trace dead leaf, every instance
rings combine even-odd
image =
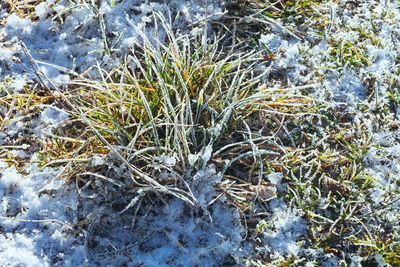
[[[276,190],[277,192],[276,186],[275,184],[264,182],[259,186],[258,197],[264,200],[270,200],[276,197]],[[253,194],[254,192],[254,197],[257,193],[257,186],[250,185],[249,188],[249,189]]]
[[[343,195],[346,195],[346,192],[347,190],[345,186],[339,182],[325,175],[324,176],[322,180],[322,185],[324,189],[333,193],[339,193]]]

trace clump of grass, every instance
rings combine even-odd
[[[0,157],[5,159],[6,161],[15,166],[18,170],[23,171],[31,162],[14,155],[11,151],[21,149],[28,155],[37,152],[38,157],[36,163],[41,167],[51,161],[66,155],[67,147],[60,142],[61,137],[56,134],[45,138],[45,140],[37,137],[33,128],[39,117],[43,107],[48,107],[61,99],[38,88],[37,84],[27,83],[21,88],[16,88],[14,79],[7,77],[4,82],[0,84],[0,131],[4,134],[2,138],[2,143],[0,147]],[[19,133],[16,135],[12,129],[15,126],[19,127]],[[11,132],[7,129],[11,127]]]
[[[128,164],[141,167],[144,172],[153,177],[157,175],[152,166],[157,163],[162,155],[168,155],[181,165],[180,175],[184,176],[192,169],[196,161],[196,165],[206,166],[211,156],[212,148],[227,129],[240,100],[245,98],[249,92],[260,86],[260,78],[252,76],[252,63],[257,59],[253,53],[246,54],[233,52],[226,54],[218,50],[218,39],[213,44],[206,42],[195,42],[194,47],[192,42],[196,40],[186,35],[176,37],[162,17],[158,17],[168,37],[167,45],[156,39],[152,40],[138,30],[142,39],[142,43],[136,43],[131,55],[125,58],[123,65],[108,73],[99,69],[103,78],[102,82],[86,81],[74,81],[75,90],[69,92],[71,96],[79,95],[79,99],[74,99],[80,110],[86,114],[88,120],[100,135],[112,146],[119,150]],[[189,190],[186,194],[190,196]]]
[[[92,91],[88,92],[80,91],[80,103],[84,103],[89,118],[103,135],[113,144],[135,147],[139,138],[147,138],[146,143],[157,147],[156,151],[160,153],[176,152],[182,160],[190,155],[198,152],[201,147],[213,142],[224,129],[223,124],[228,122],[235,102],[246,96],[249,90],[260,82],[256,78],[244,80],[251,74],[245,64],[256,59],[250,54],[237,54],[225,55],[217,50],[218,39],[213,45],[207,43],[192,49],[189,36],[176,37],[171,33],[171,29],[167,28],[169,41],[169,45],[165,45],[156,40],[154,44],[143,34],[143,44],[137,44],[134,52],[127,59],[124,65],[108,73],[100,70],[104,81],[98,82],[76,81],[75,85],[86,86]],[[205,129],[214,127],[215,133]],[[143,134],[139,129],[147,129]]]
[[[327,253],[332,253],[340,258],[346,253],[360,255],[365,263],[373,263],[380,254],[388,263],[395,263],[398,259],[392,256],[396,253],[396,234],[388,220],[375,213],[380,209],[374,204],[373,193],[376,187],[375,183],[378,179],[369,171],[364,158],[374,146],[370,123],[373,119],[366,112],[364,120],[354,123],[354,114],[342,111],[338,112],[337,108],[320,107],[313,116],[306,118],[301,118],[288,129],[292,134],[292,138],[298,148],[281,159],[282,169],[287,171],[286,179],[289,186],[288,194],[282,194],[292,207],[300,208],[305,214],[310,226],[311,247],[322,248]],[[371,221],[378,222],[379,226],[373,227]],[[318,130],[319,126],[323,126],[323,131]],[[352,260],[345,257],[346,262]],[[393,190],[391,194],[398,195]],[[381,233],[385,233],[383,239]]]
[[[221,38],[209,39],[186,35],[176,35],[160,15],[156,14],[155,25],[166,32],[166,42],[160,42],[157,38],[151,39],[138,29],[141,41],[134,44],[131,55],[125,56],[122,65],[107,73],[99,68],[102,81],[77,80],[72,83],[66,96],[73,105],[75,118],[80,118],[102,142],[104,154],[110,153],[130,169],[132,177],[119,177],[119,182],[149,188],[176,196],[193,205],[198,202],[188,186],[193,172],[201,170],[213,162],[224,177],[220,190],[245,210],[249,203],[257,198],[270,199],[274,194],[269,184],[262,181],[266,171],[271,171],[269,165],[265,163],[268,159],[275,160],[287,150],[273,141],[273,131],[288,117],[295,117],[307,112],[307,108],[312,99],[300,95],[292,94],[293,89],[267,89],[262,80],[264,73],[255,69],[263,63],[262,58],[252,51],[245,53],[235,47],[221,48]],[[238,174],[234,170],[239,162],[244,165],[242,171],[245,175]],[[263,122],[273,124],[264,126]],[[166,172],[169,178],[164,180]]]

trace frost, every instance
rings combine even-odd
[[[274,172],[267,176],[267,178],[271,183],[275,184],[278,190],[281,191],[285,191],[287,190],[286,186],[281,183],[283,177],[282,173]]]
[[[164,154],[159,157],[156,159],[160,162],[159,163],[167,167],[172,167],[176,165],[177,161],[177,160],[175,155],[169,156]]]
[[[10,263],[27,266],[51,266],[43,260],[41,257],[34,254],[35,246],[31,239],[21,234],[17,234],[13,235],[7,234],[6,236],[0,235],[0,265],[5,266],[9,266]],[[23,257],[20,256],[23,255]]]
[[[63,110],[59,109],[55,107],[48,107],[41,113],[40,118],[40,120],[44,123],[52,124],[56,124],[55,125],[51,127],[56,127],[56,125],[65,120],[68,119],[69,115]]]
[[[27,18],[21,18],[15,13],[8,16],[5,31],[6,41],[14,45],[5,50],[0,47],[0,57],[8,61],[14,55],[28,65],[25,58],[18,47],[16,35],[18,34],[31,52],[33,57],[40,62],[40,69],[56,82],[63,84],[69,81],[63,70],[81,73],[96,65],[96,61],[100,63],[103,68],[111,68],[118,64],[118,58],[129,52],[133,44],[140,41],[134,27],[142,28],[152,36],[155,29],[152,25],[154,20],[153,12],[159,12],[167,18],[171,15],[188,19],[180,19],[174,25],[176,30],[193,29],[192,24],[204,18],[205,10],[203,3],[196,0],[180,1],[170,1],[162,3],[151,2],[143,0],[124,1],[114,1],[104,0],[96,1],[96,8],[91,8],[89,4],[79,4],[81,1],[60,1],[48,0],[40,2],[35,8],[35,13],[39,18],[38,22]],[[209,1],[208,14],[212,20],[218,18],[221,10],[219,1]],[[7,62],[8,66],[14,68],[14,73],[27,73],[22,67],[12,62]],[[104,41],[100,26],[100,14],[103,18],[107,38]],[[106,60],[109,56],[105,46],[105,41],[109,47],[115,47],[112,51],[112,60]],[[0,62],[0,78],[7,74],[7,70],[2,68],[3,63]],[[165,34],[160,26],[158,34],[161,40]],[[62,22],[60,14],[69,11]],[[89,74],[94,77],[98,74],[92,70]],[[179,15],[181,11],[185,11],[185,16]]]
[[[261,44],[266,46],[272,53],[278,53],[281,47],[282,42],[282,38],[279,35],[275,34],[269,34],[265,35],[261,35],[260,42]]]
[[[188,157],[188,161],[191,166],[194,166],[197,161],[199,157],[197,154],[189,154]]]
[[[97,155],[94,155],[92,161],[92,165],[95,166],[99,166],[105,164],[105,162],[104,158]]]
[[[0,48],[0,60],[3,61],[10,61],[13,55],[13,51],[9,50],[11,49]]]
[[[55,179],[62,169],[56,168],[40,169],[41,155],[28,153],[34,146],[19,143],[7,156],[26,159],[31,164],[22,170],[9,166],[8,162],[0,160],[0,266],[83,266],[86,257],[91,266],[143,265],[148,266],[198,266],[229,265],[232,258],[251,258],[258,253],[277,264],[291,257],[299,258],[299,265],[339,266],[342,259],[321,249],[306,248],[309,228],[300,209],[296,208],[295,200],[286,203],[280,195],[289,192],[288,185],[282,182],[284,174],[273,172],[263,177],[278,187],[278,197],[263,204],[263,219],[258,225],[260,245],[251,245],[242,240],[245,230],[241,224],[243,218],[225,195],[217,199],[221,192],[216,189],[224,178],[209,162],[213,155],[213,145],[207,145],[199,152],[182,159],[171,153],[153,158],[153,178],[171,188],[184,180],[196,200],[193,207],[180,199],[160,194],[147,195],[139,201],[142,191],[129,190],[117,191],[92,177],[84,177],[75,184],[67,184],[61,179]],[[359,212],[363,215],[377,211],[375,221],[365,227],[381,231],[384,223],[389,224],[398,232],[399,202],[382,207],[399,188],[400,167],[399,120],[400,108],[395,95],[399,86],[398,60],[399,56],[400,16],[399,3],[391,1],[362,1],[352,8],[343,8],[352,1],[322,2],[318,13],[330,12],[329,16],[313,20],[308,28],[298,27],[293,22],[295,17],[276,20],[290,31],[301,36],[301,42],[276,25],[264,28],[257,43],[263,55],[272,53],[273,59],[268,63],[271,70],[263,79],[268,88],[279,89],[312,84],[319,84],[306,94],[318,102],[316,109],[343,107],[343,113],[355,113],[352,128],[351,136],[368,136],[368,149],[359,159],[364,174],[373,181],[365,198],[366,203]],[[161,42],[166,41],[166,35],[160,24],[156,31],[154,14],[158,13],[173,21],[173,31],[187,32],[200,36],[205,30],[200,26],[206,12],[204,1],[191,0],[183,1],[105,0],[91,1],[45,0],[37,4],[34,10],[37,18],[12,14],[0,3],[1,34],[0,61],[0,79],[13,74],[14,81],[10,89],[21,92],[33,79],[33,73],[24,67],[29,65],[18,41],[17,33],[38,63],[41,70],[57,84],[66,84],[74,77],[98,64],[108,71],[121,62],[134,44],[142,42],[136,30],[141,29],[149,36],[158,36]],[[41,106],[43,110],[38,118],[28,122],[19,119],[23,114],[16,112],[0,134],[0,144],[36,135],[42,138],[70,118],[67,112],[55,106]],[[120,180],[132,178],[124,166],[115,164],[116,154],[106,158],[94,155],[90,167],[108,167],[110,178]],[[210,1],[207,11],[210,20],[220,18],[223,1]],[[180,160],[187,160],[192,171],[180,179],[170,169],[179,166]],[[350,266],[361,266],[365,263],[360,256],[345,254]],[[207,130],[214,137],[219,138],[225,125],[226,120]],[[317,207],[326,211],[332,203],[322,193]],[[378,255],[371,255],[380,266],[386,266],[384,259]],[[306,199],[312,190],[309,186],[303,190],[300,198]],[[330,148],[321,142],[315,147],[328,153]],[[96,79],[98,74],[94,70],[87,73],[87,78]],[[120,214],[129,203],[140,203]],[[100,29],[100,18],[104,19],[104,36]],[[353,147],[355,155],[363,144]],[[313,25],[325,25],[317,31]],[[71,9],[75,3],[85,3]],[[354,179],[344,179],[348,185]],[[345,50],[349,43],[353,50]],[[342,114],[333,114],[340,119]],[[5,109],[1,107],[2,118]]]
[[[205,166],[210,159],[213,151],[212,145],[210,144],[208,145],[202,150],[201,157],[203,161],[203,165]]]
[[[34,130],[35,134],[39,137],[42,137],[47,135],[51,133],[51,131],[57,127],[69,118],[69,116],[67,112],[63,110],[53,106],[49,106],[51,107],[46,107],[41,113],[39,119],[39,124]]]
[[[62,252],[73,255],[71,250],[75,247],[73,239],[66,239],[67,235],[64,231],[60,232],[57,224],[47,223],[43,223],[35,225],[29,222],[18,222],[11,219],[14,215],[19,219],[51,219],[66,220],[70,206],[74,201],[74,194],[67,190],[63,196],[61,191],[51,193],[57,196],[57,202],[50,201],[46,194],[38,195],[40,189],[45,185],[48,180],[50,175],[48,169],[41,172],[32,168],[34,172],[24,176],[19,173],[13,166],[9,167],[4,161],[0,161],[0,195],[3,195],[0,227],[5,234],[0,235],[0,266],[18,265],[25,266],[51,266],[52,256]],[[64,184],[62,180],[57,180],[58,186],[49,186],[49,189],[60,189]],[[62,244],[61,240],[66,240]]]
[[[47,2],[43,2],[36,6],[35,9],[36,14],[39,18],[44,19],[45,19],[47,15],[51,12],[51,8],[50,10],[49,5],[54,3],[54,0],[48,0]]]
[[[268,220],[269,221],[261,221],[258,225],[264,235],[262,239],[265,243],[264,247],[260,248],[261,250],[269,252],[277,252],[283,255],[288,255],[292,254],[297,255],[303,243],[299,243],[301,236],[306,235],[306,231],[308,227],[305,221],[297,214],[301,211],[287,208],[282,199],[273,199],[270,203],[273,212]]]

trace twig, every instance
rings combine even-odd
[[[398,201],[400,200],[400,197],[398,197],[386,204],[384,204],[374,210],[371,211],[367,213],[362,215],[361,217],[363,217],[376,213],[380,211],[382,211],[387,207],[392,204],[393,204]]]
[[[208,203],[207,206],[207,207],[213,204],[214,203],[225,194],[226,194],[226,193],[232,186],[235,182],[231,182],[233,183],[229,184],[227,188],[215,198]]]

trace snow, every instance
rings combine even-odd
[[[164,154],[159,157],[156,159],[160,162],[159,163],[167,167],[172,167],[176,165],[177,161],[176,155],[168,155]]]
[[[60,109],[55,107],[47,107],[40,115],[40,116],[39,120],[43,123],[47,123],[55,125],[53,126],[56,127],[58,126],[56,125],[68,119],[68,113],[63,110]]]
[[[304,219],[299,216],[299,210],[292,210],[285,204],[283,200],[278,198],[271,200],[270,205],[273,214],[266,220],[259,221],[258,227],[262,229],[263,237],[262,239],[265,244],[263,248],[263,253],[272,252],[287,256],[298,254],[302,245],[301,237],[306,235],[307,225]]]
[[[282,38],[277,34],[270,33],[272,34],[261,35],[261,37],[259,41],[262,45],[262,46],[266,46],[271,52],[275,54],[279,52],[279,50],[284,49],[285,45],[288,41],[282,40]],[[285,42],[286,42],[286,43],[282,43]]]
[[[35,12],[37,16],[41,19],[46,19],[47,16],[52,10],[53,9],[49,7],[54,4],[54,0],[48,0],[45,2],[43,2],[39,4],[35,7]]]
[[[133,211],[127,211],[121,216],[116,217],[111,209],[93,210],[92,204],[82,206],[81,216],[86,211],[90,214],[85,216],[94,218],[88,234],[91,242],[95,242],[96,246],[90,249],[88,254],[89,262],[95,266],[107,264],[122,264],[126,262],[133,264],[143,264],[147,266],[190,265],[190,266],[207,263],[211,266],[229,259],[228,254],[243,255],[240,249],[244,230],[238,221],[239,217],[237,210],[226,206],[219,200],[208,209],[209,214],[198,215],[204,212],[201,208],[197,210],[193,210],[182,200],[175,198],[167,199],[167,205],[155,205],[149,210],[149,206],[145,205],[140,208],[139,215],[133,222]],[[209,180],[209,188],[204,188],[200,182],[196,187],[196,182],[189,185],[194,189],[194,193],[200,200],[202,195],[205,202],[211,200],[212,196],[210,188],[218,178],[212,168],[194,175],[199,179]],[[96,194],[96,199],[106,197],[93,191],[83,193],[82,198],[84,199],[92,194]],[[101,217],[108,223],[102,223],[97,219]]]
[[[275,172],[271,172],[267,177],[267,178],[271,183],[275,184],[278,191],[287,191],[287,187],[286,184],[282,184],[282,179],[284,178],[282,174],[283,173]]]
[[[128,51],[134,42],[139,40],[136,28],[152,33],[156,29],[152,25],[154,20],[152,16],[154,12],[159,12],[167,18],[173,18],[180,14],[174,22],[174,30],[184,30],[189,27],[195,28],[199,21],[204,18],[205,10],[205,5],[197,0],[183,1],[168,1],[168,3],[158,3],[141,0],[125,1],[114,1],[114,4],[107,0],[98,1],[98,5],[93,5],[80,1],[73,2],[66,0],[55,1],[49,0],[39,4],[35,10],[39,20],[34,22],[29,18],[21,18],[15,13],[8,16],[7,23],[3,32],[6,42],[13,44],[6,47],[0,47],[0,58],[4,59],[0,64],[0,78],[4,78],[9,68],[13,68],[14,72],[32,76],[32,73],[26,71],[21,65],[9,60],[13,56],[19,58],[25,65],[29,66],[18,42],[17,34],[28,48],[35,59],[41,62],[40,66],[43,72],[49,77],[60,83],[68,83],[68,76],[64,76],[66,69],[82,73],[94,66],[99,62],[103,68],[110,69],[118,63],[118,59]],[[222,11],[216,1],[209,1],[208,14],[217,17]],[[157,35],[162,38],[165,34],[160,30]],[[91,75],[96,77],[96,72],[92,70]],[[104,32],[100,30],[104,24]]]
[[[63,196],[62,192],[53,193],[57,196],[57,202],[49,205],[51,198],[46,194],[40,194],[39,189],[44,186],[54,171],[48,170],[38,171],[32,163],[30,174],[25,176],[20,174],[13,165],[10,168],[6,162],[0,160],[0,169],[1,173],[0,186],[0,193],[3,197],[0,227],[4,231],[0,238],[0,265],[5,266],[10,265],[14,266],[18,265],[29,266],[51,266],[55,261],[62,260],[59,256],[60,253],[66,253],[72,256],[77,246],[74,240],[67,233],[68,229],[61,225],[50,220],[56,219],[67,224],[68,210],[73,202],[73,194],[67,194]],[[66,258],[67,262],[80,262],[70,258]],[[15,219],[11,218],[16,215]]]
[[[10,233],[5,236],[0,236],[0,264],[3,266],[12,266],[10,263],[17,265],[30,266],[50,266],[44,262],[34,254],[35,250],[35,245],[31,239],[22,234],[11,235]]]
[[[4,161],[0,159],[0,195],[3,196],[1,203],[0,219],[0,262],[2,266],[12,265],[35,266],[74,266],[83,265],[86,260],[93,266],[123,264],[127,262],[134,264],[144,264],[148,266],[167,266],[166,262],[175,265],[198,265],[206,262],[212,265],[230,260],[230,255],[244,256],[246,247],[242,245],[244,230],[241,225],[238,211],[234,208],[228,207],[220,199],[209,207],[205,207],[217,194],[213,186],[221,180],[213,167],[198,171],[190,183],[194,195],[199,201],[199,209],[195,211],[180,199],[172,198],[167,200],[168,205],[143,205],[142,214],[133,222],[133,211],[127,211],[121,216],[115,216],[119,213],[113,208],[101,208],[98,203],[110,198],[110,193],[126,207],[129,195],[122,191],[107,190],[103,192],[95,189],[78,192],[73,184],[66,185],[62,180],[54,179],[59,172],[59,168],[39,169],[36,156],[32,155],[31,163],[25,174],[21,174],[14,166],[10,166]],[[49,123],[53,125],[67,118],[61,110],[48,106],[41,114],[41,123]],[[168,167],[176,164],[176,157],[164,155],[159,160]],[[88,231],[72,227],[79,221],[91,221]],[[94,166],[103,165],[105,160],[97,156],[90,164]],[[85,247],[85,235],[89,242],[97,245]],[[107,188],[100,180],[94,183],[101,188]],[[27,145],[21,147],[27,149]],[[198,213],[204,213],[201,217]]]

